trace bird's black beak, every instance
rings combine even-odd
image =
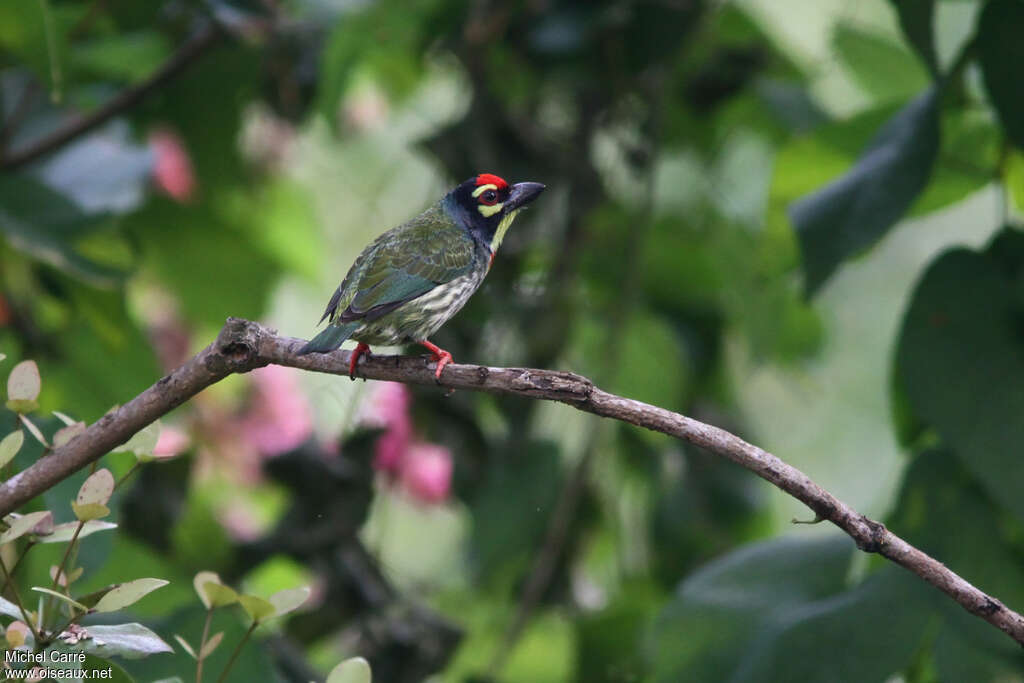
[[[533,182],[523,182],[512,185],[509,197],[504,204],[504,214],[524,207],[530,203],[540,195],[544,190],[546,186],[544,184]]]

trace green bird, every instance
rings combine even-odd
[[[532,181],[511,185],[496,175],[485,173],[466,180],[418,216],[382,234],[361,252],[330,300],[320,321],[329,320],[328,326],[301,349],[299,354],[331,352],[349,338],[358,342],[348,367],[352,378],[359,358],[370,351],[369,345],[415,343],[426,346],[437,363],[435,377],[439,380],[444,367],[453,360],[451,354],[427,340],[460,309],[480,286],[507,231],[518,213],[541,194],[546,186]]]

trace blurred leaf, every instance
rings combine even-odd
[[[903,322],[897,347],[895,371],[914,413],[939,433],[944,442],[962,458],[966,467],[985,483],[992,495],[1024,520],[1024,470],[1019,465],[1019,446],[1024,440],[1024,425],[1018,417],[1024,413],[1024,349],[1020,338],[1021,304],[1013,292],[1014,277],[1024,264],[1019,253],[1012,257],[1014,271],[1006,272],[999,259],[1010,254],[1009,243],[1020,243],[1024,238],[1014,231],[1005,231],[984,254],[964,249],[951,249],[933,261],[918,284]]]
[[[846,589],[845,580],[854,545],[844,536],[812,541],[776,540],[750,545],[711,563],[687,579],[656,622],[654,637],[656,651],[654,680],[761,680],[765,681],[832,680],[884,681],[904,668],[920,646],[929,616],[927,605],[933,594],[927,586],[889,566],[855,587]]]
[[[76,437],[85,432],[86,426],[84,422],[80,422],[74,424],[68,425],[60,429],[54,434],[53,441],[53,447],[58,448],[66,444]]]
[[[64,196],[21,174],[9,173],[0,177],[0,230],[13,247],[41,261],[95,286],[108,287],[120,282],[124,275],[122,271],[96,262],[82,255],[73,246],[74,237],[85,234],[95,226],[99,218],[85,215]]]
[[[132,453],[142,461],[147,456],[152,456],[158,442],[162,426],[160,420],[157,419],[133,435],[128,441],[121,445],[114,448],[112,452],[128,452]]]
[[[906,106],[881,129],[854,167],[843,176],[809,197],[803,198],[790,207],[790,214],[800,240],[807,293],[812,296],[843,261],[875,243],[904,213],[927,183],[939,148],[938,91],[932,88]]]
[[[269,597],[269,602],[274,606],[275,610],[274,616],[281,616],[289,613],[301,606],[308,600],[311,591],[309,587],[303,587],[292,589],[285,589],[277,592]]]
[[[56,410],[51,413],[60,420],[65,426],[69,426],[76,423],[76,420],[75,420],[64,413]]]
[[[81,670],[89,675],[88,680],[101,679],[111,681],[115,683],[135,683],[135,679],[126,673],[123,668],[109,660],[96,657],[92,655],[87,655],[85,660],[82,664]]]
[[[205,607],[210,609],[234,603],[238,596],[230,587],[223,585],[220,578],[215,572],[203,571],[196,574],[193,580],[194,589]]]
[[[0,613],[16,619],[22,619],[23,617],[21,611],[16,604],[0,596]]]
[[[76,645],[53,648],[63,651],[72,652],[83,652],[101,657],[119,656],[128,659],[136,659],[159,653],[173,652],[172,648],[155,633],[141,624],[135,623],[117,625],[90,625],[85,628],[90,637],[79,641]]]
[[[94,504],[105,505],[111,499],[115,484],[114,477],[108,469],[102,467],[87,478],[79,490],[76,501],[79,505]]]
[[[832,37],[833,48],[856,82],[878,102],[904,100],[922,91],[929,84],[929,76],[915,57],[902,46],[882,36],[846,23],[838,23]]]
[[[210,637],[205,644],[199,654],[199,658],[205,659],[215,651],[223,639],[224,633],[222,632],[218,632]]]
[[[177,634],[173,634],[175,639],[186,653],[190,655],[194,659],[199,659],[196,653],[190,644],[181,636]]]
[[[99,503],[87,503],[83,504],[72,501],[71,506],[76,518],[83,522],[87,522],[99,519],[110,514],[110,510],[106,505]]]
[[[1015,207],[1019,211],[1024,212],[1024,154],[1019,151],[1011,151],[1007,159],[1004,182]]]
[[[93,609],[97,612],[110,612],[117,611],[133,604],[149,593],[168,584],[167,580],[151,578],[142,578],[118,585],[103,596],[96,604]]]
[[[934,28],[935,0],[890,0],[896,7],[900,25],[904,35],[909,43],[913,46],[926,66],[932,74],[938,74],[938,62],[935,45]]]
[[[923,215],[957,202],[992,182],[999,161],[1001,133],[987,112],[956,109],[943,113],[941,149],[932,175],[926,187],[910,208],[908,216]]]
[[[8,526],[7,530],[0,534],[0,545],[9,543],[32,531],[36,526],[48,519],[52,522],[52,513],[48,511],[41,511],[37,512],[33,512],[18,516],[10,515],[3,520]]]
[[[506,572],[525,562],[533,553],[543,534],[554,508],[564,477],[557,450],[552,444],[534,442],[496,462],[487,469],[485,485],[479,490],[473,506],[472,555],[479,572],[486,577],[498,572]]]
[[[133,141],[131,128],[124,121],[115,121],[62,147],[38,165],[34,172],[53,192],[71,202],[88,216],[98,216],[88,225],[83,225],[81,231],[93,230],[104,212],[120,214],[136,208],[144,199],[151,176],[153,161],[150,149]]]
[[[17,454],[24,442],[24,433],[20,430],[16,430],[0,440],[0,468],[6,466]]]
[[[98,37],[86,42],[75,43],[71,51],[72,63],[75,69],[102,79],[112,79],[130,82],[141,80],[153,73],[170,53],[171,47],[163,36],[152,30]]]
[[[88,611],[88,607],[70,597],[59,592],[45,587],[33,586],[31,590],[52,596],[84,613]]]
[[[24,414],[19,414],[18,417],[19,421],[24,425],[29,432],[36,440],[40,444],[45,448],[49,448],[47,441],[39,428]]]
[[[332,669],[327,678],[325,683],[371,683],[372,677],[371,669],[369,663],[363,657],[353,657],[342,662]]]
[[[255,621],[259,622],[275,615],[275,606],[265,599],[254,596],[242,594],[238,596],[238,600],[247,614]]]
[[[24,401],[34,401],[38,398],[41,388],[41,381],[38,367],[34,361],[26,360],[17,364],[12,370],[8,378],[7,387],[8,399]]]
[[[985,86],[989,97],[1010,140],[1019,148],[1024,148],[1024,91],[1020,86],[1019,64],[1024,63],[1024,45],[1018,29],[1024,22],[1024,4],[1019,0],[989,0],[984,6],[978,21],[978,37],[976,41]]]
[[[49,3],[45,6],[38,2],[28,2],[24,0],[0,0],[0,51],[14,54],[28,65],[43,83],[49,83],[51,87],[56,85],[51,77],[54,72],[61,73],[66,72],[67,50],[66,41],[60,39],[81,17],[87,10],[86,6]],[[49,22],[56,40],[54,40],[55,55],[48,50],[47,22]]]

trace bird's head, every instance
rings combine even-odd
[[[493,253],[497,250],[516,215],[541,194],[545,187],[542,183],[524,182],[511,185],[496,175],[484,173],[467,180],[451,191],[445,200],[446,206],[467,229],[486,244]]]

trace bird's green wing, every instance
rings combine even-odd
[[[471,238],[447,216],[441,207],[434,207],[406,223],[382,235],[360,255],[342,284],[328,312],[334,321],[346,322],[359,319],[372,320],[425,293],[437,286],[472,272],[475,246]]]

